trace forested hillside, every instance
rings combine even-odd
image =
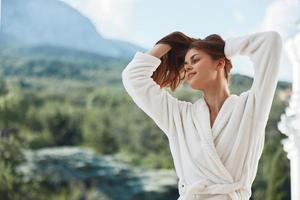
[[[38,149],[44,147],[72,146],[91,147],[100,155],[113,155],[130,165],[156,169],[174,169],[167,139],[163,133],[148,116],[137,107],[125,91],[121,82],[121,72],[130,59],[116,59],[86,52],[49,46],[34,46],[29,48],[23,48],[2,49],[0,53],[0,73],[1,77],[0,98],[0,121],[1,133],[0,174],[6,178],[0,180],[0,195],[9,196],[16,187],[22,188],[22,192],[8,199],[18,199],[18,195],[34,190],[36,196],[27,199],[43,199],[40,191],[52,191],[42,183],[36,185],[37,190],[20,181],[13,171],[22,160],[20,150],[25,149]],[[283,94],[290,89],[290,84],[285,82],[279,82],[270,117],[267,127],[265,149],[260,161],[258,174],[253,187],[253,199],[257,200],[266,199],[270,200],[279,199],[289,199],[289,163],[279,141],[284,137],[277,129],[277,123],[287,104],[286,99],[282,98]],[[233,74],[230,87],[232,93],[238,94],[250,88],[253,79],[244,75]],[[184,84],[171,94],[180,99],[193,102],[202,97],[200,93],[192,90]]]

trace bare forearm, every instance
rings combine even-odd
[[[156,44],[153,48],[146,52],[146,53],[156,57],[159,58],[160,58],[168,52],[171,48],[171,46],[166,44]]]

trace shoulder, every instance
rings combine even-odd
[[[172,105],[175,106],[181,109],[190,107],[195,103],[189,102],[191,101],[182,100],[172,94],[168,91],[164,89],[162,89],[162,92],[166,94],[164,95],[167,95],[168,100],[172,102],[170,103],[174,104]]]

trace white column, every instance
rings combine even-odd
[[[300,32],[293,37],[287,40],[284,47],[291,62],[293,68],[293,74],[292,91],[291,96],[289,102],[289,106],[285,109],[285,113],[281,115],[281,120],[278,124],[278,129],[284,134],[289,137],[281,141],[285,150],[290,161],[291,189],[291,200],[300,200]]]

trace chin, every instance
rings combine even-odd
[[[190,84],[189,84],[192,89],[196,90],[200,90],[202,89],[198,86],[200,85]]]
[[[193,89],[198,90],[202,90],[203,88],[203,84],[198,82],[192,81],[187,83],[189,84],[188,85]]]

